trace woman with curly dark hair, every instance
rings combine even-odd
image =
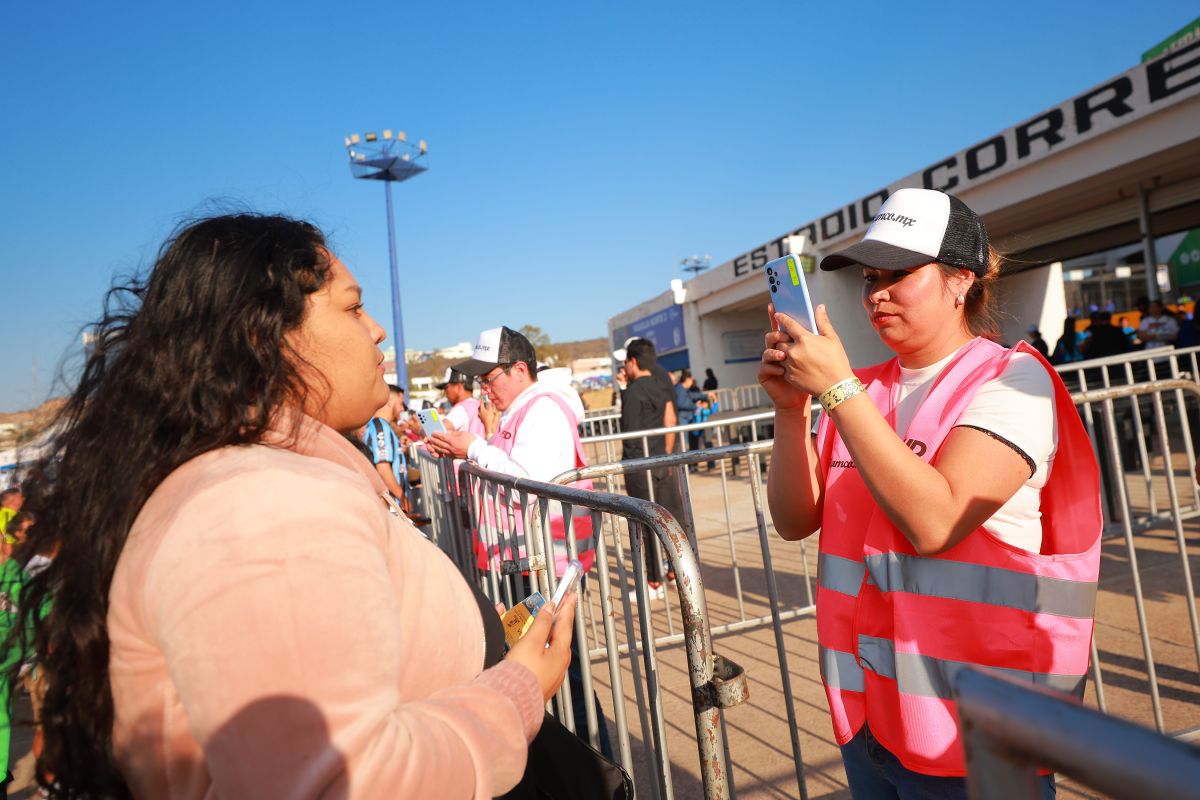
[[[165,244],[149,277],[113,291],[77,388],[61,413],[45,491],[31,501],[40,518],[32,533],[58,541],[58,557],[30,583],[20,611],[34,623],[37,657],[47,677],[39,781],[56,797],[494,796],[510,789],[520,777],[546,701],[562,681],[569,655],[573,598],[552,625],[547,613],[499,665],[483,669],[499,625],[494,612],[486,613],[454,566],[390,505],[378,474],[342,435],[361,426],[387,398],[379,347],[384,331],[363,311],[360,288],[314,227],[288,218],[245,214],[206,219],[184,227]],[[43,618],[33,612],[51,596],[53,609]]]

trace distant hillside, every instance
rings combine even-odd
[[[557,365],[564,366],[576,359],[611,355],[606,346],[606,339],[600,338],[572,342],[554,343],[538,348],[538,357],[544,360],[549,356],[554,358]],[[418,377],[430,377],[441,378],[445,373],[446,368],[463,360],[435,357],[428,360],[408,363],[410,379]]]
[[[0,447],[10,447],[20,442],[28,441],[36,437],[50,422],[58,411],[66,402],[66,398],[53,398],[35,409],[13,412],[0,412]]]

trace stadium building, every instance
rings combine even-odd
[[[794,251],[801,255],[813,301],[827,305],[855,366],[876,363],[889,355],[868,324],[852,325],[846,321],[864,319],[860,298],[861,276],[854,269],[823,273],[815,268],[821,256],[856,242],[889,194],[903,187],[934,188],[955,194],[983,217],[994,245],[1013,260],[1000,285],[1005,315],[1001,338],[1010,343],[1022,338],[1030,324],[1038,326],[1052,346],[1061,332],[1068,309],[1080,305],[1127,309],[1131,298],[1160,296],[1169,303],[1185,294],[1200,296],[1200,38],[1178,36],[1148,53],[1139,65],[966,148],[753,247],[723,263],[610,318],[609,335],[615,349],[635,334],[653,340],[667,369],[713,369],[724,387],[753,383],[766,327],[767,284],[762,268],[770,260]]]

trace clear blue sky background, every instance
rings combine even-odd
[[[357,4],[209,0],[203,3],[3,3],[0,78],[4,110],[0,120],[0,410],[23,409],[63,390],[50,382],[116,275],[143,267],[178,220],[217,204],[302,215],[319,223],[366,290],[368,308],[390,330],[383,186],[351,180],[341,139],[348,133],[392,127],[429,140],[431,171],[397,188],[400,259],[407,346],[431,350],[499,324],[539,326],[558,341],[604,336],[607,317],[666,289],[685,255],[711,253],[716,264],[1133,67],[1142,52],[1195,17],[1196,7],[1182,2],[831,3],[801,2],[449,2]]]

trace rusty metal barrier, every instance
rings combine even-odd
[[[1101,612],[1091,650],[1093,695],[1100,711],[1109,711],[1105,677],[1111,669],[1117,682],[1136,687],[1132,699],[1148,698],[1148,715],[1129,707],[1129,694],[1121,712],[1138,719],[1153,717],[1156,730],[1178,737],[1196,737],[1200,729],[1186,726],[1195,717],[1172,706],[1174,716],[1165,712],[1153,647],[1162,647],[1162,632],[1154,632],[1142,584],[1139,554],[1151,540],[1158,549],[1157,580],[1168,559],[1178,559],[1183,591],[1196,667],[1192,683],[1200,686],[1200,633],[1184,521],[1200,516],[1200,498],[1194,477],[1200,430],[1200,386],[1193,379],[1200,347],[1187,351],[1129,355],[1059,367],[1080,390],[1071,395],[1086,425],[1102,469],[1107,544],[1101,579],[1126,584],[1118,590],[1133,600],[1131,612],[1123,605],[1110,611],[1120,615],[1109,623]],[[726,635],[772,624],[779,650],[781,623],[814,613],[809,552],[816,539],[800,543],[801,558],[780,574],[803,575],[803,587],[789,595],[798,602],[781,602],[766,542],[775,541],[766,518],[758,462],[769,454],[772,442],[753,439],[766,434],[773,415],[769,412],[672,428],[686,447],[686,431],[698,428],[712,430],[739,424],[745,442],[705,450],[596,465],[557,476],[556,483],[593,478],[598,488],[621,492],[622,476],[634,470],[674,469],[683,488],[684,508],[679,527],[699,560],[707,564],[718,556],[731,567],[738,613],[732,620],[709,623],[709,635]],[[685,636],[675,630],[669,593],[658,607],[649,606],[641,555],[642,534],[635,522],[627,540],[633,557],[632,577],[627,567],[622,526],[606,518],[597,526],[599,563],[616,563],[615,576],[605,573],[600,582],[602,611],[590,618],[590,657],[599,660],[636,656],[640,651],[681,643]],[[709,516],[705,531],[696,529],[689,469],[710,461],[719,466],[721,501],[729,556],[706,549],[718,523]],[[767,578],[768,614],[748,613],[735,537],[756,532]],[[1096,643],[1135,626],[1142,657],[1135,663],[1127,650],[1114,650],[1102,660]],[[748,527],[731,519],[731,490],[736,483],[748,489],[755,519]],[[799,797],[806,797],[803,762],[795,729],[791,690],[785,692]],[[593,452],[614,454],[616,442],[662,435],[667,429],[592,437]],[[612,586],[618,587],[626,622],[624,632],[613,626],[613,603],[604,601]],[[1144,369],[1149,374],[1168,372],[1180,377],[1127,384]],[[668,632],[655,635],[645,620],[661,611]],[[632,604],[642,609],[640,633],[632,628]],[[780,649],[780,678],[788,685],[786,654]],[[750,468],[731,480],[739,461]],[[1155,530],[1172,530],[1173,536],[1144,535]],[[711,501],[715,480],[703,485]],[[1172,680],[1181,668],[1175,653]],[[597,617],[604,622],[604,633],[597,631]],[[1135,670],[1133,683],[1122,671]],[[625,591],[632,584],[633,602]]]
[[[1111,797],[1128,799],[1183,800],[1200,794],[1200,750],[1140,726],[1096,712],[1052,692],[1005,676],[967,668],[955,677],[955,691],[966,756],[968,796],[973,800],[1041,800],[1043,793],[1036,774],[1039,768],[1051,768]]]
[[[794,767],[798,797],[807,799],[808,794],[803,769],[803,762],[783,628],[784,621],[814,614],[813,588],[808,559],[809,542],[799,542],[804,580],[804,601],[798,605],[783,603],[776,579],[765,512],[765,497],[761,481],[760,457],[769,454],[773,441],[754,441],[714,448],[585,467],[564,473],[553,479],[555,483],[563,484],[585,479],[603,480],[610,491],[615,486],[615,479],[631,473],[668,468],[675,469],[686,487],[688,467],[711,461],[720,465],[728,544],[738,606],[738,617],[730,622],[709,626],[713,635],[745,631],[770,624],[773,631]],[[754,509],[755,525],[768,598],[768,613],[764,615],[747,615],[728,494],[727,465],[735,459],[745,459],[748,464],[747,477]],[[636,589],[641,609],[646,609],[647,589],[640,549],[635,538],[631,537]],[[699,562],[700,556],[689,492],[685,490],[686,540]],[[665,596],[663,610],[668,622],[668,632],[649,641],[660,647],[677,643],[682,637],[670,629],[671,611],[669,601]],[[618,566],[625,562],[619,530],[611,530]],[[633,612],[622,580],[618,585],[625,603],[624,616],[628,620]],[[618,645],[618,650],[637,645],[631,632],[625,644]],[[594,658],[602,656],[604,649],[596,649],[589,654]],[[613,640],[610,635],[605,642],[611,652]],[[640,432],[624,435],[628,438],[644,433]],[[643,623],[649,614],[641,615]]]
[[[480,573],[482,587],[491,599],[509,606],[523,598],[524,581],[549,597],[556,587],[550,517],[561,512],[568,555],[577,556],[574,526],[589,518],[594,533],[623,519],[637,551],[647,533],[666,550],[668,560],[675,572],[690,684],[701,779],[705,798],[729,798],[730,790],[721,709],[740,703],[746,695],[745,677],[740,666],[714,653],[698,561],[680,525],[661,507],[646,500],[534,481],[487,471],[468,462],[458,467],[458,480],[470,511],[470,525],[489,555],[494,547],[500,558],[483,556],[488,568]],[[655,641],[649,618],[641,617],[641,636],[632,635],[632,619],[627,613],[629,666],[633,675],[644,744],[655,763],[651,782],[638,788],[641,796],[669,799],[674,797]],[[619,758],[631,775],[637,775],[632,756],[619,650],[611,645],[598,653],[607,659]],[[595,536],[596,564],[605,643],[616,643],[617,636],[610,593],[604,589],[610,584],[608,552],[604,536]],[[580,664],[588,731],[596,747],[596,719],[590,658]],[[558,706],[563,723],[575,729],[569,686],[565,681]],[[587,635],[584,614],[576,614],[575,636],[585,643]]]

